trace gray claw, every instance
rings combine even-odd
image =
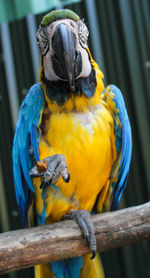
[[[69,182],[70,178],[70,174],[67,170],[67,165],[66,161],[65,156],[60,154],[56,154],[56,155],[51,156],[44,159],[39,162],[37,162],[37,165],[32,168],[29,173],[30,176],[33,177],[39,177],[43,176],[42,181],[40,188],[43,188],[44,186],[54,184],[62,175],[63,179],[66,183]],[[44,168],[45,166],[45,170]]]
[[[82,232],[84,237],[86,238],[89,245],[90,250],[92,251],[92,255],[91,259],[95,258],[97,246],[96,245],[96,240],[94,228],[93,223],[91,220],[91,216],[88,210],[73,210],[68,213],[68,214],[64,216],[64,219],[69,219],[76,220]]]
[[[64,182],[68,183],[70,180],[70,173],[69,170],[67,175],[69,176],[63,177]]]
[[[96,255],[96,251],[92,251],[92,255],[90,259],[94,259]]]

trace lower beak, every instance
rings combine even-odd
[[[56,29],[52,38],[52,46],[54,53],[52,56],[52,59],[53,69],[56,74],[60,79],[64,80],[69,81],[69,83],[71,91],[75,91],[75,79],[78,78],[82,70],[82,60],[80,51],[76,51],[76,45],[77,43],[75,34],[64,24],[59,24]]]

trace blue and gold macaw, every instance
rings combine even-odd
[[[92,253],[92,261],[89,255],[57,262],[35,266],[35,274],[36,278],[54,277],[59,278],[89,278],[104,277],[100,261],[96,251],[96,242],[94,230],[90,217],[91,212],[95,207],[97,212],[101,212],[116,209],[127,182],[130,164],[132,148],[131,129],[124,101],[120,91],[115,85],[104,87],[103,80],[103,74],[93,59],[87,46],[88,30],[84,22],[73,12],[69,10],[57,10],[49,13],[44,17],[37,32],[37,40],[41,53],[41,59],[40,82],[32,86],[22,103],[19,114],[19,118],[14,138],[13,151],[13,166],[14,180],[17,200],[22,218],[25,225],[41,225],[56,222],[66,218],[75,219],[86,237]]]

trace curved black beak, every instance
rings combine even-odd
[[[52,56],[52,62],[54,71],[58,77],[64,80],[68,80],[69,82],[70,88],[73,92],[75,89],[75,84],[74,82],[76,78],[80,75],[82,68],[82,60],[80,51],[76,51],[76,37],[74,33],[64,24],[59,24],[56,29],[52,38],[52,46],[54,53]]]

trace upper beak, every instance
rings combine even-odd
[[[75,78],[77,78],[80,74],[82,70],[82,60],[80,51],[76,51],[76,46],[77,42],[75,34],[64,24],[59,24],[56,29],[52,38],[52,46],[54,53],[52,56],[52,60],[53,68],[55,72],[58,77],[64,80],[68,80],[69,82],[70,88],[73,92],[75,89]]]

